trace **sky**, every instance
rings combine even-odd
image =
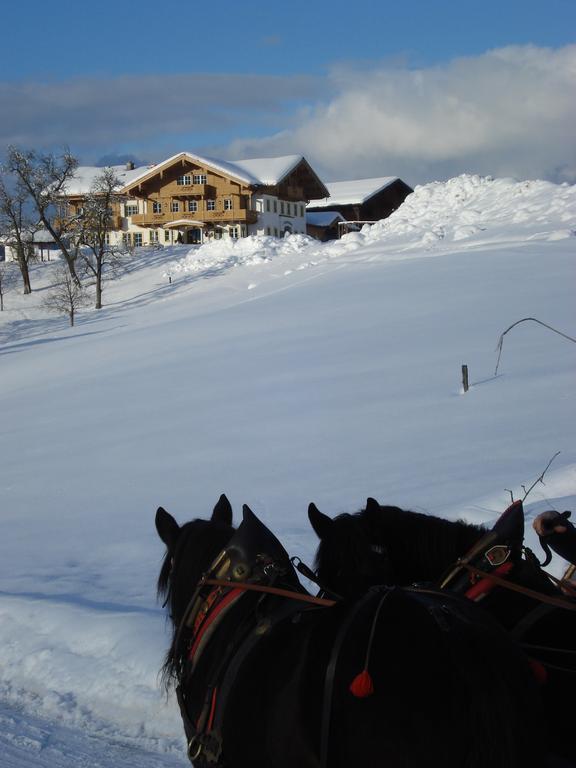
[[[130,158],[142,163],[156,162],[181,150],[231,159],[299,153],[305,155],[325,181],[397,174],[413,185],[466,172],[576,182],[576,151],[573,127],[576,121],[576,3],[572,0],[484,0],[416,0],[404,5],[363,0],[351,4],[338,0],[329,3],[295,1],[267,4],[152,2],[118,3],[107,0],[91,5],[63,0],[50,6],[31,0],[25,9],[12,1],[3,11],[4,34],[0,51],[0,149],[12,144],[46,150],[68,145],[84,164],[108,164]]]

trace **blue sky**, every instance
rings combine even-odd
[[[506,113],[505,140],[496,143],[500,158],[509,145],[517,156],[522,141],[509,135],[514,112],[509,103],[515,99],[526,101],[530,83],[548,94],[545,104],[535,104],[531,113],[516,109],[519,121],[531,123],[545,110],[547,123],[553,122],[550,138],[567,144],[565,160],[558,154],[533,164],[533,174],[569,179],[576,160],[563,124],[572,117],[568,103],[576,32],[576,0],[483,0],[416,0],[404,5],[382,1],[283,2],[154,2],[147,0],[88,4],[63,0],[49,5],[33,0],[25,5],[10,4],[2,10],[4,34],[0,48],[0,97],[5,117],[0,125],[0,143],[44,147],[68,144],[86,163],[130,155],[147,163],[183,149],[232,157],[299,152],[316,161],[326,178],[354,177],[374,168],[378,174],[409,174],[411,183],[460,170],[490,171],[490,131],[497,132],[498,114]],[[441,103],[462,131],[472,132],[465,116],[480,115],[483,128],[476,145],[450,152],[446,146],[429,153],[402,140],[428,126],[435,136],[447,130],[437,114]],[[510,170],[530,174],[529,156],[534,154],[534,136],[526,144],[523,162],[512,163]],[[373,137],[363,140],[370,126],[380,126],[383,142],[379,152]],[[396,129],[383,116],[392,111],[398,118]],[[355,133],[354,158],[349,158],[351,137],[342,131]],[[366,107],[368,101],[380,107],[374,115]],[[513,51],[495,59],[490,51]],[[350,109],[358,119],[350,124]],[[491,121],[483,118],[493,109]],[[321,149],[328,143],[331,155]]]

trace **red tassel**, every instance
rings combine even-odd
[[[350,685],[349,690],[356,698],[366,698],[374,693],[374,687],[373,682],[368,670],[365,669],[356,676]]]
[[[538,684],[543,685],[547,682],[548,678],[548,673],[544,665],[540,662],[534,659],[528,659],[529,664],[532,672]]]

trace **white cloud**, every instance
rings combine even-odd
[[[338,69],[330,74],[330,89],[335,95],[308,111],[294,116],[293,127],[269,138],[235,142],[228,150],[233,156],[282,153],[289,151],[303,152],[328,179],[397,174],[413,183],[470,172],[576,181],[576,45],[554,50],[524,46],[500,49],[426,69]]]
[[[401,63],[372,66],[339,65],[324,78],[308,76],[278,76],[203,74],[152,76],[125,76],[107,79],[74,79],[42,83],[0,83],[3,118],[0,124],[0,146],[11,143],[38,148],[69,144],[85,163],[104,155],[130,153],[151,161],[183,149],[236,158],[302,152],[325,180],[397,174],[411,184],[446,178],[465,172],[576,182],[576,44],[556,50],[531,46],[509,47],[417,70]]]

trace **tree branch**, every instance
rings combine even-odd
[[[576,339],[533,317],[527,317],[515,322],[501,334],[497,345],[498,357],[494,375],[497,376],[501,357],[504,337],[507,333],[520,323],[527,321],[533,321],[545,327],[572,342],[576,343]]]
[[[523,502],[527,497],[528,495],[537,484],[540,483],[544,484],[543,478],[548,469],[557,456],[561,453],[558,450],[552,457],[544,470],[534,483],[526,491],[524,486],[521,486],[525,489],[525,494],[523,498]]]

